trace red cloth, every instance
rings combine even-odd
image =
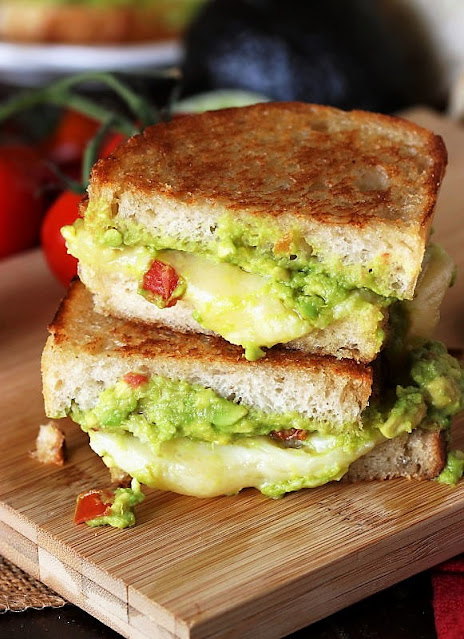
[[[464,639],[464,555],[461,555],[449,561],[434,568],[432,572],[433,600],[435,623],[438,639]]]

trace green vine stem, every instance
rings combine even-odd
[[[158,122],[162,119],[160,111],[153,105],[112,74],[104,72],[84,72],[60,79],[44,88],[26,91],[0,105],[0,123],[20,112],[44,104],[70,108],[80,112],[102,124],[96,135],[88,144],[83,157],[82,166],[82,183],[72,179],[63,174],[58,167],[51,167],[65,184],[67,188],[77,193],[84,193],[87,186],[91,168],[97,158],[101,146],[109,130],[115,130],[129,137],[149,126]],[[96,102],[72,91],[76,86],[85,83],[101,84],[115,92],[127,106],[136,121],[102,106]],[[155,77],[168,77],[165,72],[161,71]]]
[[[93,101],[71,91],[75,86],[84,83],[100,83],[113,90],[125,103],[138,121],[140,130],[151,124],[159,122],[160,116],[158,109],[150,104],[146,99],[138,94],[112,74],[101,72],[89,72],[75,75],[61,79],[41,89],[26,91],[0,105],[0,123],[17,113],[31,108],[40,104],[47,103],[59,106],[66,106],[81,112],[103,123],[107,122],[110,116],[113,120],[113,128],[127,136],[133,135],[138,129],[129,118],[122,115],[117,115]]]
[[[98,153],[107,134],[113,127],[113,120],[111,117],[102,125],[96,134],[87,145],[83,156],[82,165],[82,183],[85,188],[87,187],[91,169],[98,156]]]

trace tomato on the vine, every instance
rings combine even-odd
[[[73,223],[79,215],[79,206],[82,196],[71,191],[65,191],[58,197],[46,213],[41,231],[41,241],[46,260],[51,270],[61,283],[67,286],[72,279],[77,273],[77,259],[68,253],[66,248],[65,241],[59,230],[64,226]]]
[[[72,224],[79,215],[78,205],[83,197],[70,191],[64,191],[54,202],[48,210],[45,216],[41,231],[41,242],[45,257],[50,269],[61,283],[67,286],[77,273],[77,259],[67,252],[65,241],[60,231],[63,226]],[[126,137],[119,133],[114,133],[109,137],[100,153],[100,157],[107,157]]]
[[[51,161],[60,165],[67,164],[75,162],[80,163],[82,157],[88,143],[96,134],[100,126],[98,121],[72,109],[66,109],[61,116],[57,126],[52,134],[43,146],[43,152]]]
[[[0,259],[7,256],[32,247],[37,243],[44,209],[43,189],[44,167],[40,154],[29,146],[19,144],[0,146]]]
[[[124,141],[128,138],[122,133],[117,132],[112,134],[108,138],[104,143],[98,155],[101,158],[105,158],[112,154],[115,149]]]

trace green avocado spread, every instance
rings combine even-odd
[[[85,214],[84,222],[77,223],[90,231],[100,244],[108,244],[107,231],[116,229],[119,233],[116,246],[144,246],[154,255],[164,249],[174,249],[204,256],[214,261],[233,264],[248,272],[268,277],[283,284],[295,293],[291,296],[295,305],[301,305],[302,315],[314,316],[314,307],[322,306],[321,298],[332,303],[352,289],[364,289],[377,292],[379,296],[386,297],[392,294],[379,284],[383,273],[388,273],[388,265],[379,260],[363,270],[334,262],[321,262],[314,247],[309,246],[296,228],[283,235],[279,226],[258,218],[252,218],[242,221],[230,214],[220,216],[208,241],[189,240],[168,236],[154,235],[143,225],[131,219],[113,216],[109,205],[103,201],[90,201]],[[300,300],[298,293],[305,298]],[[309,310],[305,314],[305,305]]]
[[[367,408],[364,414],[367,419],[376,425],[385,437],[390,438],[395,437],[403,432],[410,432],[419,425],[424,428],[449,428],[453,416],[464,410],[464,370],[458,361],[449,354],[444,344],[434,340],[418,341],[415,347],[403,350],[404,358],[398,363],[384,362],[387,369],[386,374],[390,377],[396,378],[399,382],[394,390],[392,388],[383,390],[382,397]]]
[[[96,527],[104,525],[108,525],[118,528],[124,528],[134,526],[136,522],[134,511],[134,507],[145,499],[145,496],[141,490],[140,484],[136,479],[132,479],[130,488],[118,488],[115,490],[114,499],[109,510],[108,514],[91,519],[86,521],[86,524],[91,527]]]
[[[455,450],[448,453],[445,467],[437,478],[438,482],[451,485],[456,485],[463,475],[464,473],[464,452],[459,450]]]
[[[71,413],[72,418],[80,424],[84,431],[99,429],[128,431],[148,445],[157,448],[164,442],[175,438],[184,437],[222,445],[232,443],[237,437],[267,435],[272,431],[281,431],[293,428],[302,431],[330,433],[338,432],[331,425],[306,418],[297,412],[283,413],[266,413],[253,407],[247,407],[219,396],[212,389],[159,376],[153,376],[135,388],[122,379],[114,386],[103,391],[95,408],[83,412],[74,404]],[[356,424],[345,424],[339,427],[343,438],[348,432],[355,436],[360,426]]]
[[[335,323],[356,317],[360,328],[372,346],[373,353],[380,350],[385,337],[384,327],[387,308],[393,301],[367,289],[368,280],[360,288],[342,277],[345,270],[342,265],[334,266],[331,272],[327,271],[295,231],[290,239],[283,242],[278,231],[263,224],[250,228],[242,226],[226,215],[219,220],[214,239],[207,243],[181,241],[172,237],[155,237],[142,226],[131,220],[112,218],[107,206],[91,203],[83,219],[77,220],[73,227],[64,227],[63,232],[69,252],[79,259],[82,264],[90,265],[93,272],[105,273],[110,278],[119,272],[136,280],[138,292],[156,304],[156,298],[145,294],[143,282],[145,274],[155,259],[172,266],[186,284],[181,298],[192,306],[194,319],[204,327],[221,335],[230,342],[245,347],[247,359],[256,359],[265,353],[260,349],[300,338],[315,330],[322,330]]]
[[[421,337],[429,337],[437,320],[441,298],[450,282],[451,258],[441,249],[431,244],[426,251],[422,276],[414,300],[408,302],[385,296],[385,287],[379,284],[383,272],[389,273],[388,266],[378,259],[370,268],[355,269],[331,259],[319,260],[316,249],[308,245],[296,228],[284,235],[272,222],[256,219],[241,221],[226,213],[220,218],[206,241],[155,235],[134,220],[112,215],[109,206],[101,201],[90,201],[84,218],[62,229],[69,252],[80,260],[83,282],[96,290],[119,285],[121,280],[130,280],[135,291],[160,308],[175,305],[180,299],[190,306],[193,319],[202,326],[243,347],[247,359],[254,360],[264,355],[263,348],[269,348],[278,343],[288,343],[329,327],[345,332],[356,317],[356,339],[363,342],[372,359],[385,342],[387,318],[391,306],[404,306],[410,318],[411,334]],[[164,299],[146,288],[146,276],[154,265],[174,270],[181,284]]]
[[[114,386],[103,391],[96,406],[90,410],[82,410],[74,402],[69,414],[90,436],[95,432],[129,435],[155,454],[159,453],[165,443],[183,440],[199,441],[212,446],[249,441],[251,445],[262,436],[267,436],[274,446],[298,448],[300,453],[318,454],[315,444],[321,436],[330,439],[332,447],[340,448],[348,457],[360,449],[360,442],[378,443],[386,438],[392,438],[417,427],[440,429],[449,426],[452,416],[464,408],[464,372],[457,361],[447,353],[446,348],[440,342],[423,342],[409,352],[409,373],[403,376],[408,383],[391,387],[367,408],[362,415],[362,423],[344,424],[338,427],[313,420],[295,412],[285,413],[267,413],[220,396],[210,388],[162,377],[131,373],[118,381]],[[277,486],[266,485],[262,491],[274,497],[303,484],[306,478],[296,477]],[[326,481],[339,477],[340,467],[318,469]],[[142,474],[136,478],[150,485],[150,480]],[[131,381],[134,376],[140,381],[135,385]]]

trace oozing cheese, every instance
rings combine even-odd
[[[271,294],[269,279],[258,275],[248,273],[234,265],[223,263],[215,263],[202,257],[181,251],[170,250],[160,252],[156,258],[172,265],[187,282],[187,289],[182,299],[195,309],[195,319],[206,328],[222,335],[229,342],[242,345],[253,344],[270,347],[280,342],[287,342],[307,334],[311,329],[311,325],[299,317],[296,312],[286,307],[281,300]]]
[[[409,336],[414,337],[430,337],[440,317],[440,307],[444,296],[451,283],[455,267],[453,260],[441,247],[435,244],[430,244],[427,250],[421,275],[415,293],[414,300],[402,302],[409,317]]]
[[[170,263],[186,281],[187,287],[180,303],[190,305],[196,321],[206,328],[218,333],[231,343],[254,347],[264,346],[270,347],[278,343],[285,343],[303,336],[312,330],[312,325],[300,317],[297,312],[287,307],[276,295],[271,293],[271,282],[265,277],[245,272],[237,266],[225,263],[216,263],[197,255],[175,250],[167,250],[156,253],[156,259]],[[102,285],[105,279],[127,277],[136,283],[140,282],[154,255],[145,247],[110,247],[96,241],[95,237],[81,224],[76,223],[73,227],[66,227],[64,233],[69,251],[83,264],[90,266],[93,272],[98,272]]]
[[[298,449],[281,448],[267,437],[244,438],[228,445],[215,445],[196,440],[181,438],[164,442],[157,453],[130,434],[101,431],[89,431],[91,448],[102,457],[106,466],[119,468],[146,485],[160,489],[200,497],[211,497],[236,493],[246,487],[255,487],[268,496],[279,497],[288,491],[318,486],[333,480],[339,480],[347,471],[350,464],[370,450],[384,438],[377,430],[345,447],[341,445],[340,438],[315,434],[311,436],[309,445]]]

